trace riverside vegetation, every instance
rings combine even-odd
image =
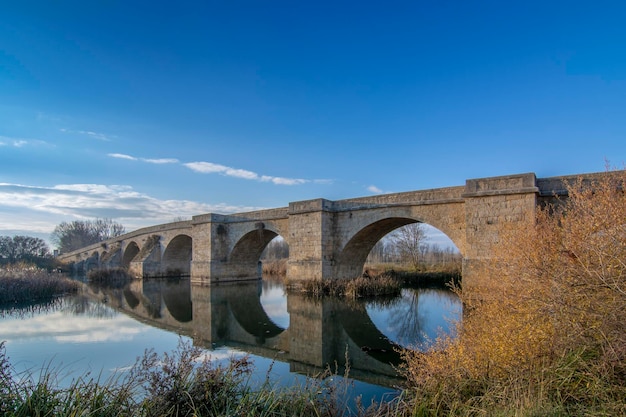
[[[80,287],[79,283],[68,278],[61,274],[55,273],[51,273],[47,271],[25,263],[20,263],[16,264],[6,265],[0,270],[0,306],[11,304],[25,303],[30,302],[48,299],[58,295],[77,292]]]
[[[512,228],[501,235],[496,261],[485,267],[484,279],[465,291],[455,287],[464,304],[463,324],[459,323],[456,339],[441,337],[428,352],[404,349],[401,372],[406,378],[406,385],[399,397],[387,403],[352,410],[356,415],[381,416],[626,416],[626,322],[623,318],[626,304],[626,171],[610,171],[590,185],[577,180],[568,186],[569,198],[539,209],[535,218],[524,227]],[[6,415],[228,415],[341,416],[349,413],[338,392],[341,388],[328,379],[311,380],[310,385],[284,390],[275,389],[268,381],[256,387],[246,383],[248,362],[232,361],[225,368],[215,368],[190,346],[160,359],[148,352],[124,379],[102,383],[87,376],[77,379],[67,390],[55,387],[53,375],[46,373],[37,379],[12,374],[4,349],[0,349],[0,411]]]
[[[404,370],[413,402],[413,415],[587,416],[626,416],[626,322],[623,315],[626,308],[626,171],[607,171],[606,175],[590,184],[578,180],[568,186],[569,198],[538,210],[536,218],[525,227],[512,228],[501,236],[496,261],[486,268],[483,280],[464,293],[459,291],[465,311],[462,325],[458,325],[458,338],[454,340],[443,338],[428,352],[404,351]]]

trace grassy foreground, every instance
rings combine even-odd
[[[4,344],[0,343],[0,415],[9,417],[26,416],[186,416],[317,416],[341,416],[354,415],[368,417],[397,415],[402,406],[402,399],[389,403],[365,406],[358,404],[352,410],[348,409],[344,393],[347,386],[345,382],[336,383],[332,378],[326,378],[331,373],[308,379],[306,385],[283,389],[275,389],[268,379],[258,387],[250,384],[252,365],[247,358],[233,358],[225,366],[217,366],[199,349],[181,342],[176,350],[161,357],[148,350],[130,370],[115,379],[100,381],[88,375],[76,379],[66,387],[60,387],[55,383],[56,377],[53,371],[45,370],[40,377],[34,378],[30,375],[15,375],[5,352]]]

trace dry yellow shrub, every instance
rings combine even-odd
[[[491,402],[512,401],[501,397],[503,393],[518,389],[522,383],[526,392],[518,395],[518,401],[541,401],[542,396],[566,393],[569,397],[582,401],[572,390],[592,389],[588,386],[549,387],[547,372],[554,372],[572,352],[590,351],[594,366],[588,369],[591,378],[605,379],[617,386],[626,382],[626,292],[626,171],[608,171],[591,181],[577,180],[568,185],[568,197],[537,210],[535,224],[524,228],[510,228],[501,234],[495,260],[485,273],[484,285],[472,286],[472,294],[460,294],[464,304],[464,316],[456,340],[443,340],[430,352],[423,354],[412,351],[405,352],[406,374],[410,385],[422,396],[427,396],[448,410],[455,408],[451,404],[476,401],[489,391]],[[517,388],[510,388],[514,380]]]

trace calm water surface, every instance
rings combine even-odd
[[[320,372],[329,364],[345,364],[346,354],[350,361],[351,396],[361,395],[366,403],[393,394],[400,381],[393,366],[400,360],[394,349],[400,346],[424,349],[442,332],[451,332],[451,322],[461,318],[461,305],[457,297],[448,291],[436,289],[404,289],[401,296],[391,300],[367,302],[332,299],[312,300],[299,294],[286,294],[281,283],[270,281],[205,287],[190,285],[189,281],[150,280],[114,288],[89,285],[84,294],[62,298],[50,303],[5,311],[0,314],[0,340],[6,341],[7,354],[17,371],[37,374],[42,369],[54,369],[63,383],[88,371],[102,379],[127,370],[149,347],[159,353],[174,351],[181,339],[206,349],[213,361],[225,361],[232,356],[249,355],[255,364],[254,380],[263,381],[269,372],[276,384],[285,386],[303,382],[305,376]]]

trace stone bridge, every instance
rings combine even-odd
[[[491,259],[500,232],[507,223],[532,224],[536,208],[557,195],[566,196],[566,184],[580,176],[576,175],[541,179],[530,173],[468,180],[463,186],[397,193],[334,201],[320,199],[292,202],[288,207],[234,214],[203,214],[195,216],[190,220],[144,228],[58,257],[62,262],[72,263],[80,273],[96,268],[124,267],[135,277],[190,276],[193,283],[211,283],[252,279],[260,277],[260,255],[269,242],[279,235],[290,245],[286,276],[292,282],[313,279],[348,278],[360,275],[367,256],[375,244],[384,236],[398,227],[417,222],[430,224],[445,233],[458,248],[463,258],[463,281],[466,286],[483,264]],[[586,179],[591,179],[604,173],[581,175]]]

